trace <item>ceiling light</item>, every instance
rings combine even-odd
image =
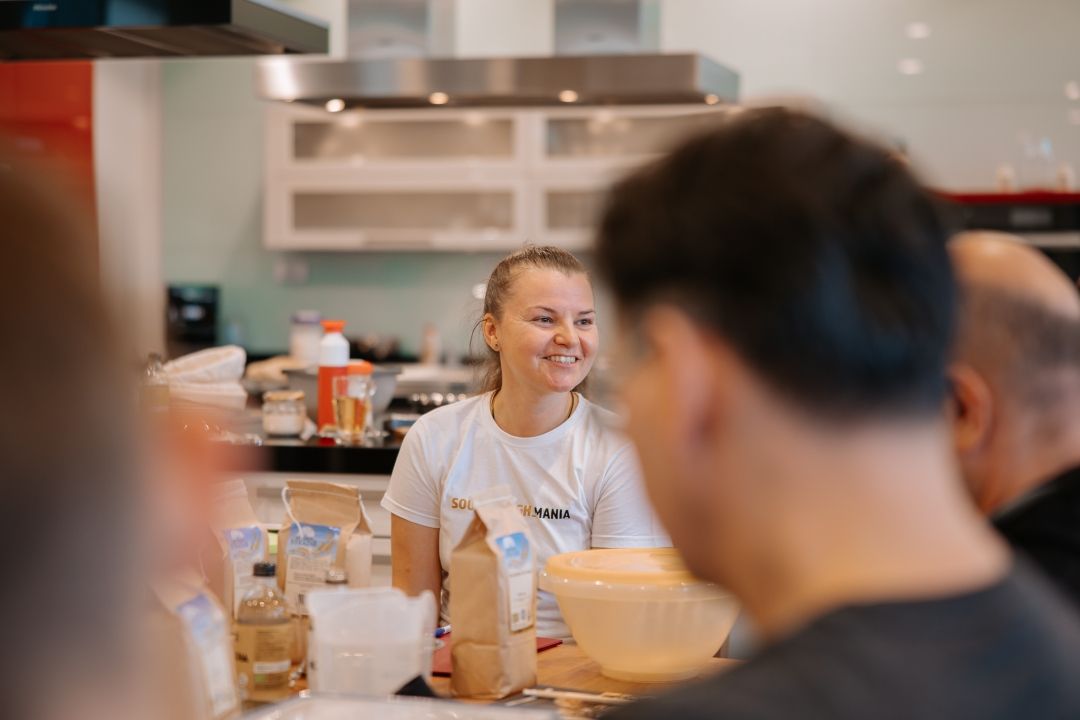
[[[329,112],[335,113],[343,111],[346,105],[344,100],[339,98],[335,98],[326,102],[325,109]]]
[[[715,105],[720,102],[720,98],[718,95],[709,93],[705,95],[703,99],[706,105]]]
[[[429,102],[434,105],[446,105],[449,101],[449,97],[446,93],[440,92],[432,92],[428,98]]]
[[[931,33],[930,26],[924,22],[910,22],[906,28],[906,34],[910,39],[919,40],[925,39],[929,37]]]
[[[906,58],[899,61],[898,66],[898,70],[902,75],[912,76],[922,74],[924,69],[922,62],[916,58]]]
[[[561,91],[558,95],[558,99],[564,103],[573,103],[577,101],[579,97],[578,92],[568,89]]]
[[[1065,84],[1065,95],[1070,100],[1080,100],[1080,82],[1074,81],[1070,81]]]

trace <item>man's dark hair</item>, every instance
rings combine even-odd
[[[669,155],[619,183],[609,197],[598,235],[598,263],[628,319],[655,302],[673,302],[724,338],[767,383],[802,407],[843,420],[875,414],[910,414],[937,411],[944,397],[946,360],[953,325],[955,286],[945,243],[950,233],[938,202],[892,154],[813,115],[777,107],[746,110],[682,144]]]

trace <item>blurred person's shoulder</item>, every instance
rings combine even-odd
[[[628,707],[610,716],[618,720],[641,718],[850,718],[975,717],[1001,720],[1032,717],[1080,718],[1080,621],[1063,599],[1034,571],[1019,560],[1007,577],[983,590],[935,599],[848,606],[822,616],[798,632],[764,649],[758,656],[718,676]]]

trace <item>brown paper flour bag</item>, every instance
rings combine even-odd
[[[268,536],[254,512],[249,499],[246,486],[241,478],[220,483],[213,490],[213,504],[212,525],[215,536],[220,547],[223,567],[221,577],[222,581],[220,597],[234,619],[241,597],[254,585],[253,570],[254,564],[268,560]],[[217,588],[216,578],[211,578],[211,588]]]
[[[450,618],[453,625],[451,689],[455,696],[495,699],[502,698],[535,684],[537,664],[535,625],[536,592],[535,565],[531,536],[521,512],[504,488],[497,489],[476,500],[475,517],[451,556]]]
[[[295,612],[306,616],[304,597],[307,592],[324,587],[327,571],[333,568],[348,572],[347,553],[353,535],[365,520],[359,493],[356,488],[327,482],[288,480],[283,492],[287,518],[278,535],[278,581]],[[367,546],[370,555],[370,541]]]
[[[143,622],[141,637],[153,646],[154,655],[160,660],[157,673],[150,676],[151,691],[148,695],[156,704],[155,717],[164,720],[222,720],[239,716],[241,707],[233,661],[233,640],[227,613],[196,575],[159,580],[153,584],[153,604]]]

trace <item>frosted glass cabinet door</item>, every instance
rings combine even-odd
[[[587,231],[595,227],[605,195],[602,190],[548,190],[545,194],[545,229],[556,231],[578,230]]]
[[[508,232],[514,225],[514,192],[505,191],[300,191],[293,194],[293,226],[295,230],[417,230],[450,231],[493,229]]]
[[[292,152],[294,161],[308,163],[375,163],[478,160],[485,161],[511,161],[514,154],[514,124],[511,118],[492,118],[477,114],[457,118],[412,120],[363,118],[356,116],[322,121],[310,120],[298,121],[293,124]]]
[[[612,159],[648,156],[663,152],[687,135],[703,129],[717,120],[715,112],[701,112],[677,115],[650,115],[634,116],[600,108],[585,117],[551,117],[546,120],[545,135],[545,159],[553,161],[583,159]]]

